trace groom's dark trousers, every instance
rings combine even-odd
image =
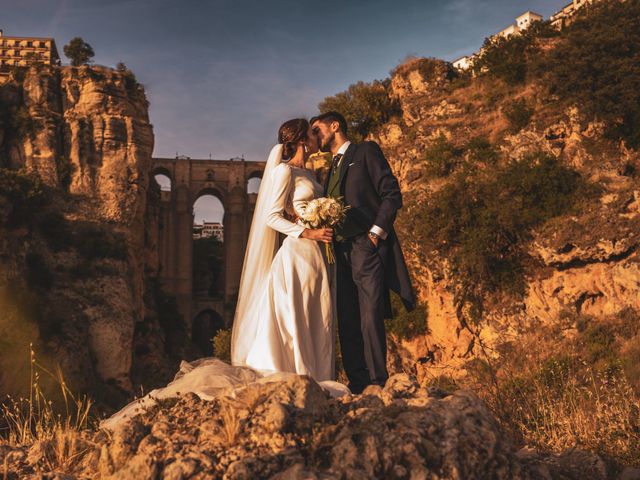
[[[386,342],[384,319],[391,317],[389,289],[396,291],[402,299],[406,308],[410,310],[415,306],[415,299],[400,246],[394,231],[393,226],[397,211],[403,205],[399,186],[379,146],[374,141],[350,145],[341,159],[335,158],[325,186],[327,196],[342,197],[349,208],[345,222],[336,232],[337,300],[339,337],[344,368],[349,380],[349,388],[355,393],[359,393],[369,384],[383,385],[388,377],[386,366]],[[380,239],[377,246],[368,238],[368,232],[372,225],[376,225],[387,233],[386,240]]]
[[[386,248],[379,243],[380,251],[372,242],[365,232],[340,242],[336,242],[337,281],[338,285],[337,300],[339,335],[343,364],[350,382],[349,387],[355,394],[371,383],[383,386],[388,377],[386,365],[386,338],[384,324],[385,313],[388,309],[388,292],[384,283],[384,267],[382,256]]]

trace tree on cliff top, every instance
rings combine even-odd
[[[360,81],[355,84],[350,85],[348,89],[333,96],[327,97],[319,104],[319,109],[322,114],[328,111],[337,111],[343,114],[348,123],[350,138],[356,142],[361,142],[374,130],[388,121],[391,117],[400,113],[398,102],[388,95],[389,79],[383,81],[375,80],[370,83]]]
[[[87,64],[91,62],[91,58],[95,55],[91,46],[80,37],[75,37],[66,45],[65,45],[63,50],[66,57],[70,59],[72,66],[78,66]]]

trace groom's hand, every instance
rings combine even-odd
[[[378,236],[370,232],[368,233],[368,237],[375,247],[377,247],[378,246],[379,238]]]

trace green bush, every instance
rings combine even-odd
[[[503,113],[509,122],[511,131],[513,134],[518,132],[528,125],[534,112],[534,108],[528,105],[525,99],[518,99],[510,102],[503,109]]]
[[[401,339],[405,339],[409,340],[419,335],[426,334],[428,329],[428,321],[427,319],[428,313],[425,305],[420,304],[411,312],[406,311],[399,296],[391,291],[391,299],[393,318],[385,321],[386,329],[388,333],[392,334]]]
[[[551,93],[556,95],[563,101],[578,105],[583,112],[606,122],[608,135],[613,138],[623,138],[633,147],[640,147],[640,28],[640,4],[637,0],[621,2],[616,0],[599,2],[583,9],[576,19],[563,33],[561,40],[556,47],[540,58],[533,67],[539,77],[544,79]]]
[[[498,153],[496,149],[489,141],[486,137],[480,136],[475,136],[466,144],[466,150],[468,154],[468,160],[475,164],[480,163],[489,166],[495,166],[498,159]]]
[[[40,178],[34,174],[28,174],[22,171],[17,171],[0,168],[0,197],[4,197],[9,206],[9,211],[6,218],[7,226],[15,226],[24,224],[36,215],[42,207],[47,201],[47,196]]]
[[[350,138],[357,143],[365,140],[367,136],[394,116],[401,114],[399,103],[395,100],[390,98],[388,92],[389,80],[380,81],[376,80],[370,83],[360,82],[350,85],[346,91],[326,98],[319,104],[319,112],[335,111],[340,112],[347,120]]]
[[[125,87],[127,91],[130,95],[134,95],[139,89],[140,85],[135,75],[123,62],[119,62],[116,66],[116,70],[121,73],[123,78],[125,82]]]
[[[125,235],[118,232],[112,232],[104,228],[99,225],[88,222],[77,222],[73,227],[75,231],[73,237],[73,241],[76,248],[85,258],[89,259],[108,258],[120,260],[126,259],[128,250]]]
[[[534,22],[526,31],[506,37],[498,36],[486,38],[480,54],[474,63],[473,69],[476,74],[488,74],[501,79],[510,85],[522,84],[526,79],[528,71],[528,60],[533,56],[539,55],[539,39],[548,38],[559,35],[556,29],[547,21]]]
[[[441,134],[431,142],[427,147],[424,153],[425,164],[424,171],[425,175],[430,178],[434,178],[443,177],[449,175],[460,161],[461,151],[455,148],[447,139],[443,134]]]
[[[447,185],[426,199],[418,208],[417,240],[429,250],[433,250],[448,259],[461,288],[457,295],[459,302],[474,305],[477,309],[472,311],[472,317],[480,318],[483,293],[494,291],[502,291],[517,295],[524,294],[523,261],[526,257],[525,242],[530,239],[532,229],[553,217],[567,212],[584,191],[584,183],[577,172],[560,164],[555,158],[542,154],[535,154],[492,170],[490,176],[469,175],[465,170],[456,174]]]
[[[39,123],[32,118],[26,106],[22,105],[21,106],[8,104],[0,100],[0,126],[4,131],[5,138],[3,140],[4,146],[12,141],[28,137],[33,138]]]
[[[214,354],[215,357],[219,359],[227,362],[231,362],[231,329],[220,329],[217,333],[212,339]]]

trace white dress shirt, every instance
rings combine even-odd
[[[348,148],[352,143],[348,140],[342,144],[336,153],[336,155],[341,155],[336,168],[339,168],[345,153]],[[369,231],[377,235],[384,240],[387,238],[387,233],[380,227],[376,225],[372,225]]]

